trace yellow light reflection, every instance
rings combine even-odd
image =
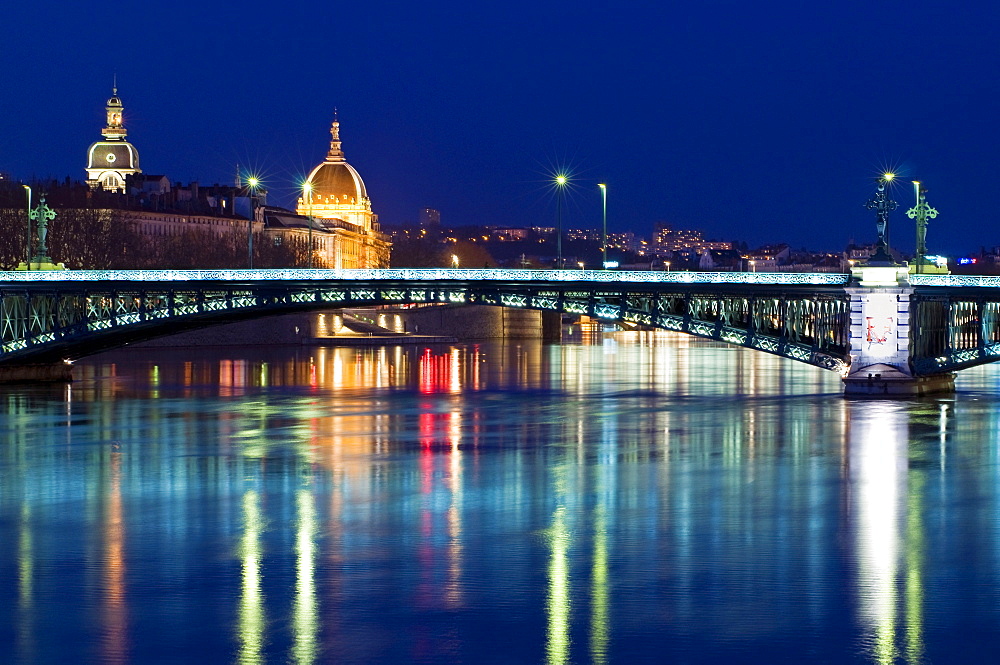
[[[297,495],[298,520],[296,539],[296,594],[293,603],[293,614],[292,621],[293,641],[291,659],[294,663],[305,664],[314,663],[317,654],[318,612],[315,584],[315,544],[314,539],[317,529],[314,500],[310,491],[301,488]]]
[[[924,478],[920,469],[910,473],[906,537],[906,578],[905,601],[906,639],[906,659],[908,663],[918,663],[924,661],[923,626],[923,601],[924,597],[923,576],[924,552],[924,534],[922,512]]]
[[[548,623],[546,652],[548,665],[561,665],[569,662],[570,596],[568,553],[570,536],[566,521],[566,506],[560,506],[554,511],[552,525],[549,531],[549,538],[552,554],[549,568]]]
[[[244,531],[240,546],[240,554],[242,569],[242,579],[241,594],[238,616],[238,638],[239,642],[238,663],[252,665],[263,663],[262,650],[265,621],[264,602],[261,586],[261,569],[262,550],[260,541],[263,525],[259,504],[260,500],[258,493],[252,489],[243,495],[243,525]]]
[[[103,580],[105,594],[103,612],[103,634],[102,645],[104,654],[102,662],[111,663],[127,663],[127,618],[125,575],[123,504],[121,490],[121,452],[112,452],[110,458],[110,484],[104,530],[104,542],[105,546]]]
[[[31,527],[31,514],[29,502],[24,502],[22,506],[18,542],[18,586],[19,618],[18,631],[19,651],[24,662],[34,662],[34,632],[33,627],[34,585],[34,551]]]

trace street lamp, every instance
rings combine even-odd
[[[601,245],[602,267],[607,270],[607,254],[606,250],[607,232],[607,189],[606,184],[600,182],[599,187],[601,191],[602,199],[602,236]]]
[[[304,196],[307,200],[308,234],[308,267],[312,270],[313,264],[312,219],[312,197],[313,185],[310,179],[302,184]]]
[[[451,261],[453,269],[454,268],[458,268],[459,266],[459,258],[456,254],[452,254],[451,257]]]
[[[555,182],[558,188],[557,191],[557,263],[556,268],[561,270],[564,266],[563,264],[562,243],[562,199],[565,186],[568,180],[567,176],[563,174],[558,174],[555,178]]]
[[[896,208],[896,202],[888,198],[888,189],[895,177],[895,173],[887,172],[879,177],[875,197],[866,204],[867,209],[876,210],[876,228],[878,236],[876,251],[869,259],[869,264],[895,265],[891,256],[888,221],[890,212]]]
[[[22,184],[22,186],[26,191],[27,198],[26,221],[27,225],[26,242],[26,270],[31,270],[31,208],[32,192],[30,186]]]
[[[248,263],[249,269],[253,269],[253,233],[254,211],[254,205],[256,190],[260,183],[259,179],[255,176],[250,176],[247,180],[247,187],[249,202],[249,207],[250,211],[248,223]]]
[[[665,261],[666,272],[670,272],[670,268],[671,262],[669,261]]]

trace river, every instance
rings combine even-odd
[[[905,400],[847,400],[836,374],[764,354],[666,333],[619,333],[561,345],[521,342],[370,348],[129,349],[79,361],[71,386],[0,386],[0,662],[9,663],[852,663],[947,663],[996,661],[1000,651],[1000,368],[987,366],[960,372],[955,395]]]

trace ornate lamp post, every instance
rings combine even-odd
[[[602,233],[601,246],[602,268],[607,270],[607,254],[606,250],[607,240],[607,230],[606,226],[607,218],[607,185],[600,182],[599,187],[601,191],[602,199]]]
[[[36,222],[39,245],[38,250],[38,254],[34,257],[34,261],[39,264],[40,269],[43,264],[51,264],[52,260],[47,254],[47,243],[46,245],[48,223],[56,217],[56,212],[46,205],[46,199],[44,193],[40,197],[39,205],[30,213],[29,217]]]
[[[865,206],[876,211],[876,225],[878,236],[878,240],[875,254],[870,257],[870,262],[894,264],[889,249],[888,217],[890,212],[896,208],[896,202],[887,198],[886,191],[888,185],[896,175],[888,171],[879,178],[878,185],[875,196]]]
[[[912,219],[916,219],[916,247],[915,270],[917,274],[921,273],[925,261],[926,249],[926,232],[928,219],[933,219],[937,217],[939,211],[929,206],[925,199],[927,189],[923,187],[919,181],[913,181],[915,192],[916,202],[915,206],[907,211],[907,216]]]

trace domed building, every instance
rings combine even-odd
[[[331,129],[332,140],[326,159],[311,171],[303,188],[303,195],[298,199],[296,213],[310,219],[315,233],[319,233],[326,237],[315,240],[313,249],[317,266],[333,268],[373,268],[388,267],[390,244],[387,237],[380,232],[377,217],[372,211],[370,199],[361,176],[345,159],[339,135],[339,122],[335,117]]]
[[[88,150],[87,170],[87,182],[91,188],[117,192],[125,192],[125,180],[126,176],[140,173],[138,153],[134,146],[125,139],[127,134],[123,122],[123,105],[117,94],[117,87],[113,87],[113,96],[106,103],[107,124],[102,133],[106,140],[93,143]]]

